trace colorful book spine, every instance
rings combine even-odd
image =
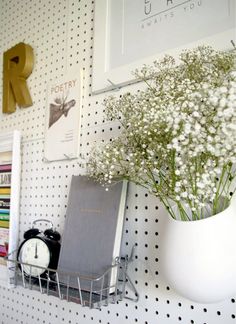
[[[0,214],[0,221],[9,221],[9,213],[8,215],[6,214]]]
[[[11,172],[1,172],[0,175],[0,187],[4,187],[12,185],[11,184]]]
[[[6,195],[0,194],[0,201],[5,200],[10,200],[10,195]],[[1,208],[1,203],[0,206]]]
[[[1,164],[0,167],[0,172],[11,172],[12,167],[11,164]]]
[[[3,209],[9,209],[10,207],[10,199],[9,197],[5,198],[2,198],[0,195],[0,208]]]
[[[9,228],[9,220],[0,220],[0,227],[3,228]]]
[[[0,187],[0,196],[3,195],[10,195],[11,191],[11,188],[9,187]]]
[[[7,254],[7,250],[5,246],[6,245],[0,245],[0,257],[5,257]]]
[[[0,255],[1,257],[5,257],[7,254],[8,249],[9,233],[9,229],[5,228],[0,228]]]
[[[3,220],[9,221],[10,214],[10,210],[9,208],[5,208],[4,210],[4,208],[0,208],[0,221]]]
[[[9,214],[10,214],[8,209],[8,213],[3,212],[2,213],[0,209],[0,219],[8,219],[9,218]]]
[[[10,214],[10,205],[11,183],[11,174],[12,166],[9,162],[4,164],[0,164],[0,257],[4,257],[7,255],[8,251],[9,234]]]
[[[1,214],[8,215],[9,215],[9,209],[6,209],[0,208],[0,216]]]

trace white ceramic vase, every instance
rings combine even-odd
[[[175,220],[169,216],[166,221],[164,227],[163,238],[160,245],[160,264],[162,273],[170,287],[183,296],[191,300],[201,303],[210,303],[217,302],[236,295],[236,195],[235,193],[228,208],[216,215],[205,219],[194,221],[179,221]]]

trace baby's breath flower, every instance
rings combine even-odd
[[[212,206],[212,214],[216,213],[219,209],[220,200],[221,196],[229,196],[235,189],[233,180],[236,174],[236,115],[236,56],[234,52],[218,52],[207,46],[202,46],[195,49],[183,51],[180,56],[180,65],[176,64],[174,58],[166,55],[162,60],[154,62],[154,66],[147,66],[135,71],[135,77],[146,83],[147,88],[134,94],[128,92],[117,98],[112,96],[104,100],[105,112],[108,120],[116,120],[121,123],[121,132],[119,136],[103,146],[92,149],[87,166],[89,174],[100,182],[109,184],[118,179],[124,178],[144,187],[151,193],[160,198],[163,203],[168,207],[169,201],[177,202],[182,219],[186,219],[180,210],[189,210],[193,219],[204,218],[204,208],[207,204]],[[177,216],[171,212],[172,208],[166,208],[173,218]]]

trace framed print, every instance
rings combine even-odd
[[[204,44],[213,46],[218,49],[228,49],[232,48],[230,41],[235,39],[235,0],[96,0],[95,13],[95,32],[94,47],[93,70],[93,94],[119,87],[135,81],[131,72],[144,64],[149,64],[162,56],[166,53],[176,56],[183,48],[189,48]]]
[[[63,78],[57,80],[48,86],[48,95],[46,117],[45,136],[44,157],[46,161],[51,161],[78,158],[80,122],[80,113],[82,86],[82,70],[81,72],[68,75]]]

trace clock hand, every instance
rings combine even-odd
[[[38,258],[37,251],[37,244],[36,242],[35,249],[35,256],[34,256],[36,260]]]

